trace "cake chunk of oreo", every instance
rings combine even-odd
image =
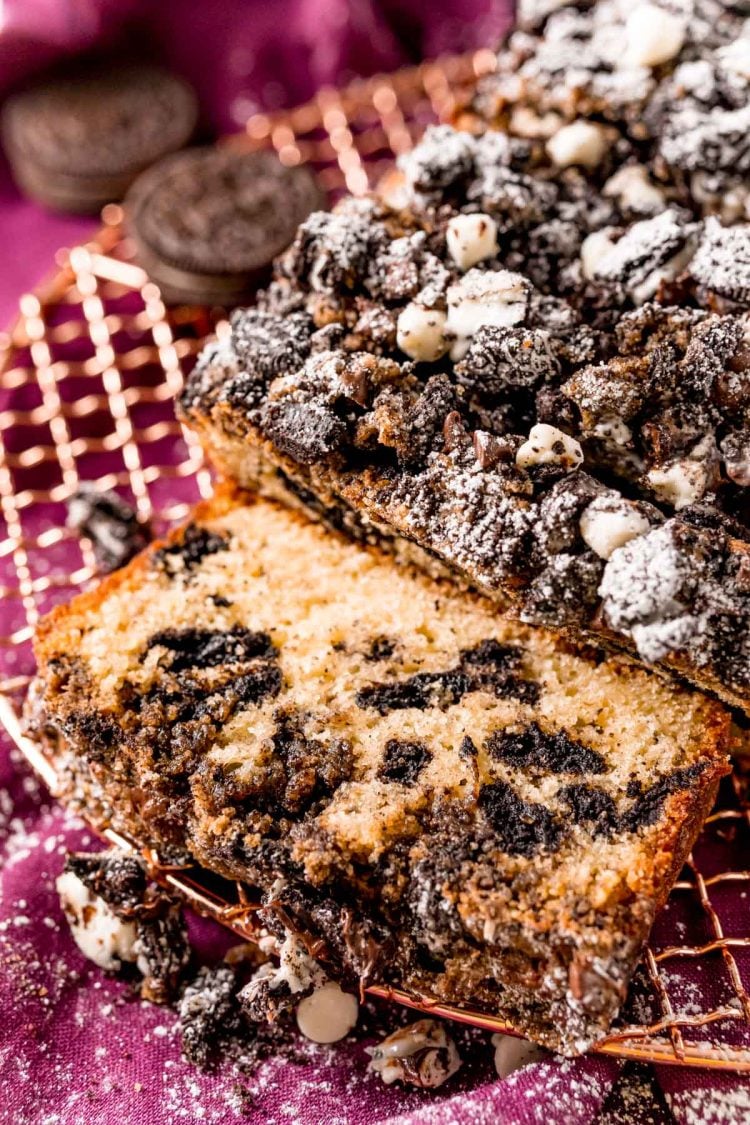
[[[109,572],[125,564],[147,545],[151,537],[150,529],[146,523],[139,519],[134,509],[114,492],[102,492],[90,485],[81,485],[68,502],[67,526],[91,541],[96,560],[102,571]]]
[[[144,999],[164,1005],[174,999],[191,958],[191,953],[181,907],[177,900],[151,882],[144,862],[134,855],[113,849],[102,853],[68,855],[63,872],[57,880],[57,889],[75,941],[82,953],[103,969],[118,970],[132,964],[137,972],[140,994]]]

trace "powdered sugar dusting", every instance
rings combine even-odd
[[[657,661],[672,651],[682,649],[700,627],[699,619],[689,613],[681,599],[690,576],[691,560],[680,552],[669,527],[665,526],[654,530],[615,550],[605,568],[600,588],[606,618],[613,627],[632,636],[642,657],[650,661]]]
[[[723,227],[716,218],[711,217],[707,221],[695,254],[690,264],[690,272],[697,281],[719,295],[741,302],[750,302],[750,224],[744,224],[733,227]]]

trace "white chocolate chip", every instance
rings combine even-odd
[[[435,1020],[423,1019],[399,1029],[374,1047],[368,1049],[371,1059],[369,1069],[380,1074],[384,1083],[389,1084],[399,1080],[425,1088],[434,1088],[441,1085],[461,1067],[461,1061],[455,1044],[447,1033],[443,1024]],[[402,1064],[405,1059],[411,1060],[408,1068]]]
[[[611,228],[603,228],[588,235],[582,242],[580,252],[583,274],[587,280],[595,280],[598,266],[615,246],[610,237]]]
[[[472,269],[456,284],[450,287],[447,292],[448,312],[446,331],[457,338],[451,350],[451,357],[455,360],[462,358],[468,347],[469,340],[482,325],[505,327],[520,323],[525,317],[528,303],[529,283],[522,275],[506,270],[497,271]]]
[[[120,919],[103,900],[92,893],[89,889],[71,870],[60,875],[56,881],[56,888],[74,940],[82,954],[104,970],[118,970],[122,963],[135,961],[137,956],[136,948],[137,932],[135,922]]]
[[[647,533],[650,528],[650,523],[642,513],[630,502],[614,494],[597,497],[589,504],[580,517],[580,529],[583,540],[600,558],[609,559],[614,550],[640,535]]]
[[[550,111],[540,116],[535,113],[528,106],[518,105],[512,110],[510,122],[510,131],[513,136],[531,140],[546,140],[553,136],[560,128],[562,124],[562,120],[559,114]]]
[[[652,469],[646,475],[646,482],[659,499],[678,510],[700,500],[708,487],[709,471],[705,463],[687,458],[672,463],[666,469]]]
[[[334,981],[329,981],[302,1000],[297,1008],[296,1019],[300,1032],[311,1041],[322,1044],[337,1042],[345,1037],[355,1027],[358,1017],[359,1004],[355,996],[345,992]]]
[[[644,3],[636,7],[627,19],[625,28],[626,38],[626,46],[623,58],[625,65],[633,67],[655,67],[676,57],[682,48],[685,40],[685,23],[683,19],[652,3]]]
[[[549,139],[546,146],[549,156],[560,168],[578,164],[588,168],[594,168],[600,163],[608,147],[608,139],[604,129],[600,126],[584,120],[578,120],[563,127]]]
[[[516,1071],[528,1065],[542,1061],[548,1057],[548,1053],[542,1048],[528,1041],[517,1037],[504,1034],[498,1033],[492,1035],[492,1044],[495,1048],[494,1061],[496,1072],[500,1078],[506,1078]]]
[[[424,308],[412,302],[404,308],[397,320],[397,342],[400,349],[410,358],[419,362],[433,362],[440,358],[448,350],[448,340],[446,336],[446,314],[440,310]]]
[[[449,221],[446,234],[447,247],[451,256],[460,270],[465,271],[478,262],[494,256],[498,252],[497,233],[497,224],[488,214],[478,213],[476,214],[459,214]]]
[[[622,448],[626,448],[631,445],[633,436],[630,427],[619,418],[614,417],[601,420],[593,428],[592,433],[604,443]]]
[[[750,34],[743,29],[743,34],[732,42],[718,50],[716,54],[725,69],[745,79],[750,81]],[[746,21],[745,28],[749,25],[750,21]]]
[[[556,464],[573,469],[583,462],[583,452],[579,442],[554,426],[544,423],[537,423],[532,428],[526,441],[519,448],[516,455],[516,464],[522,468],[548,464]]]
[[[651,182],[646,168],[637,164],[630,164],[619,169],[604,185],[603,192],[605,196],[617,199],[622,209],[644,214],[651,214],[662,210],[665,204],[665,197],[663,192]]]
[[[700,500],[705,493],[716,481],[719,456],[712,434],[707,434],[690,451],[684,458],[674,461],[663,468],[653,469],[646,473],[645,480],[657,497],[677,510]]]

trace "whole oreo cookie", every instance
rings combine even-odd
[[[101,61],[70,66],[12,96],[4,106],[2,124],[4,144],[17,182],[25,193],[53,209],[82,213],[95,213],[106,202],[121,199],[136,176],[154,161],[184,146],[193,134],[197,119],[197,101],[193,91],[183,80],[157,66],[145,63]]]
[[[145,172],[133,185],[126,199],[127,230],[135,242],[138,260],[161,289],[166,301],[229,305],[245,300],[264,278],[274,257],[291,242],[301,221],[324,204],[324,197],[311,173],[304,168],[284,166],[272,151],[245,152],[236,149],[207,147],[187,150],[163,159]]]

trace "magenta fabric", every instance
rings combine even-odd
[[[528,1067],[501,1083],[494,1075],[489,1037],[476,1033],[465,1068],[449,1086],[434,1093],[387,1088],[366,1070],[365,1043],[305,1048],[305,1065],[272,1058],[244,1083],[251,1095],[242,1094],[232,1069],[205,1076],[181,1060],[174,1013],[135,1001],[124,983],[109,978],[83,959],[70,938],[53,887],[67,849],[97,846],[81,825],[53,804],[6,741],[0,747],[0,1122],[10,1125],[171,1125],[184,1122],[316,1125],[566,1125],[579,1122],[729,1125],[750,1120],[750,1091],[739,1079],[680,1069],[638,1070],[607,1059],[551,1060]],[[125,34],[184,73],[200,91],[206,128],[216,131],[236,128],[252,111],[304,101],[319,86],[452,50],[486,45],[496,40],[509,19],[507,5],[484,0],[297,0],[286,3],[221,0],[6,0],[0,8],[0,89],[55,58]],[[0,169],[0,242],[4,250],[0,283],[0,326],[9,322],[21,294],[53,269],[56,250],[86,238],[93,221],[48,214],[18,197],[4,165]],[[220,956],[230,939],[216,926],[191,918],[196,945],[206,960]],[[0,389],[0,410],[37,405],[29,390]],[[667,942],[688,923],[673,906],[659,923]],[[719,980],[701,981],[697,973],[686,993],[686,1004],[695,1003],[701,986],[721,1000]],[[63,516],[47,510],[30,516],[30,530],[38,532]],[[9,602],[0,615],[0,634],[21,626]],[[2,674],[30,672],[27,653]],[[738,934],[748,925],[733,905],[729,922]],[[11,449],[19,450],[27,439],[20,433],[3,435]],[[393,1008],[393,1027],[412,1017]],[[8,579],[7,561],[0,560],[0,584]]]

